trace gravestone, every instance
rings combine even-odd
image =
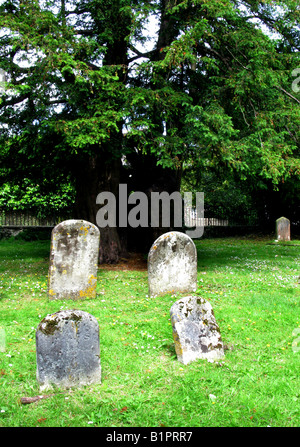
[[[173,292],[186,293],[195,291],[197,287],[197,253],[195,245],[191,238],[184,233],[173,231],[164,234],[157,238],[150,249],[148,256],[148,273],[149,295],[155,296]]]
[[[290,241],[290,220],[284,217],[282,217],[276,220],[276,240],[281,241]]]
[[[209,302],[202,298],[197,296],[187,296],[176,301],[172,306],[170,311],[176,355],[178,359],[181,363],[186,364],[198,359],[216,360],[224,357],[224,350],[219,328],[214,315],[213,309]]]
[[[51,240],[50,262],[48,278],[48,295],[50,299],[79,299],[87,297],[96,297],[97,276],[100,233],[99,228],[89,222],[82,220],[67,220],[57,225],[52,231]]]
[[[54,385],[63,388],[68,388],[74,386],[88,385],[94,383],[101,383],[100,349],[99,340],[99,326],[96,318],[86,312],[79,310],[64,310],[47,316],[39,323],[36,333],[36,348],[37,370],[36,376],[42,390],[50,388]]]

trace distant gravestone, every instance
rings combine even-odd
[[[181,363],[186,364],[198,359],[216,360],[224,357],[224,350],[219,328],[215,318],[212,306],[203,298],[195,296],[187,296],[175,302],[171,308],[170,313],[173,331],[173,336],[175,344],[175,349],[178,359]]]
[[[282,217],[276,220],[276,239],[279,241],[290,241],[290,220],[284,217]]]
[[[50,299],[79,299],[87,297],[96,297],[97,276],[100,233],[99,228],[89,222],[82,220],[67,220],[57,225],[52,231],[51,242],[50,262],[48,280],[48,295]]]
[[[52,388],[54,385],[63,388],[75,386],[88,385],[94,383],[101,383],[100,349],[99,340],[99,326],[95,317],[83,311],[77,310],[65,310],[47,316],[39,323],[36,334],[37,379],[40,385],[41,390]]]
[[[157,238],[150,249],[148,256],[148,273],[149,295],[155,296],[170,292],[174,292],[187,293],[195,291],[197,287],[197,253],[195,245],[191,238],[184,233],[173,231],[164,234]]]

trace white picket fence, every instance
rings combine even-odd
[[[30,227],[34,226],[45,227],[52,227],[64,219],[61,215],[60,217],[39,218],[35,216],[29,212],[23,211],[25,212],[13,211],[5,212],[4,210],[0,210],[0,226],[7,227]],[[198,217],[195,208],[184,207],[184,223],[186,227],[200,227],[223,226],[229,226],[228,220],[224,220],[215,218]]]
[[[57,217],[40,218],[31,213],[27,211],[22,212],[18,211],[10,211],[0,210],[0,226],[5,227],[16,227],[20,228],[27,227],[52,227],[57,223],[58,219]]]
[[[229,221],[225,219],[212,218],[198,217],[197,214],[196,209],[191,207],[185,207],[184,212],[184,220],[185,226],[190,227],[198,227],[219,226],[227,226],[229,225]]]

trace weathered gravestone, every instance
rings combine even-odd
[[[52,231],[51,242],[50,262],[48,280],[48,295],[50,299],[79,299],[87,297],[96,297],[97,276],[100,233],[99,228],[89,222],[82,220],[67,220],[57,225]]]
[[[54,385],[63,388],[75,386],[88,385],[94,383],[101,383],[100,349],[99,338],[99,326],[96,318],[86,312],[78,310],[65,310],[46,316],[40,323],[36,332],[36,341],[37,377],[41,390],[52,388]]]
[[[184,233],[173,231],[164,234],[157,238],[150,249],[148,256],[148,273],[149,295],[154,296],[161,295],[165,293],[172,292],[187,293],[195,291],[197,287],[197,253],[195,245],[191,238]]]
[[[282,241],[290,241],[290,220],[284,217],[282,217],[276,220],[276,239]]]
[[[219,328],[215,318],[212,306],[203,298],[195,296],[187,296],[176,301],[172,306],[170,311],[176,355],[178,359],[181,363],[186,364],[198,359],[216,360],[224,357],[224,350]]]

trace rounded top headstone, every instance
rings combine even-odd
[[[99,325],[96,318],[85,311],[75,309],[73,310],[63,310],[47,316],[40,322],[37,328],[36,337],[37,379],[40,385],[40,389],[45,389],[50,388],[54,385],[65,388],[73,386],[87,385],[93,383],[101,383],[100,347],[99,334]]]
[[[99,228],[95,225],[88,221],[81,219],[68,219],[59,223],[54,227],[52,231],[56,233],[56,232],[61,231],[65,229],[68,231],[73,231],[71,230],[77,231],[81,231],[85,232],[86,228],[95,230],[96,234],[100,233]]]
[[[284,217],[280,217],[280,218],[276,220],[276,239],[282,241],[290,241],[290,220]]]
[[[100,232],[97,226],[85,220],[80,220],[70,219],[60,223],[52,230],[49,273],[48,295],[50,299],[79,299],[87,297],[96,297],[96,291],[98,260],[100,237]]]
[[[197,251],[194,242],[189,236],[184,233],[176,231],[171,231],[159,236],[151,246],[148,256],[148,272],[149,292],[150,296],[160,295],[166,293],[178,292],[182,293],[195,291],[197,286]]]

